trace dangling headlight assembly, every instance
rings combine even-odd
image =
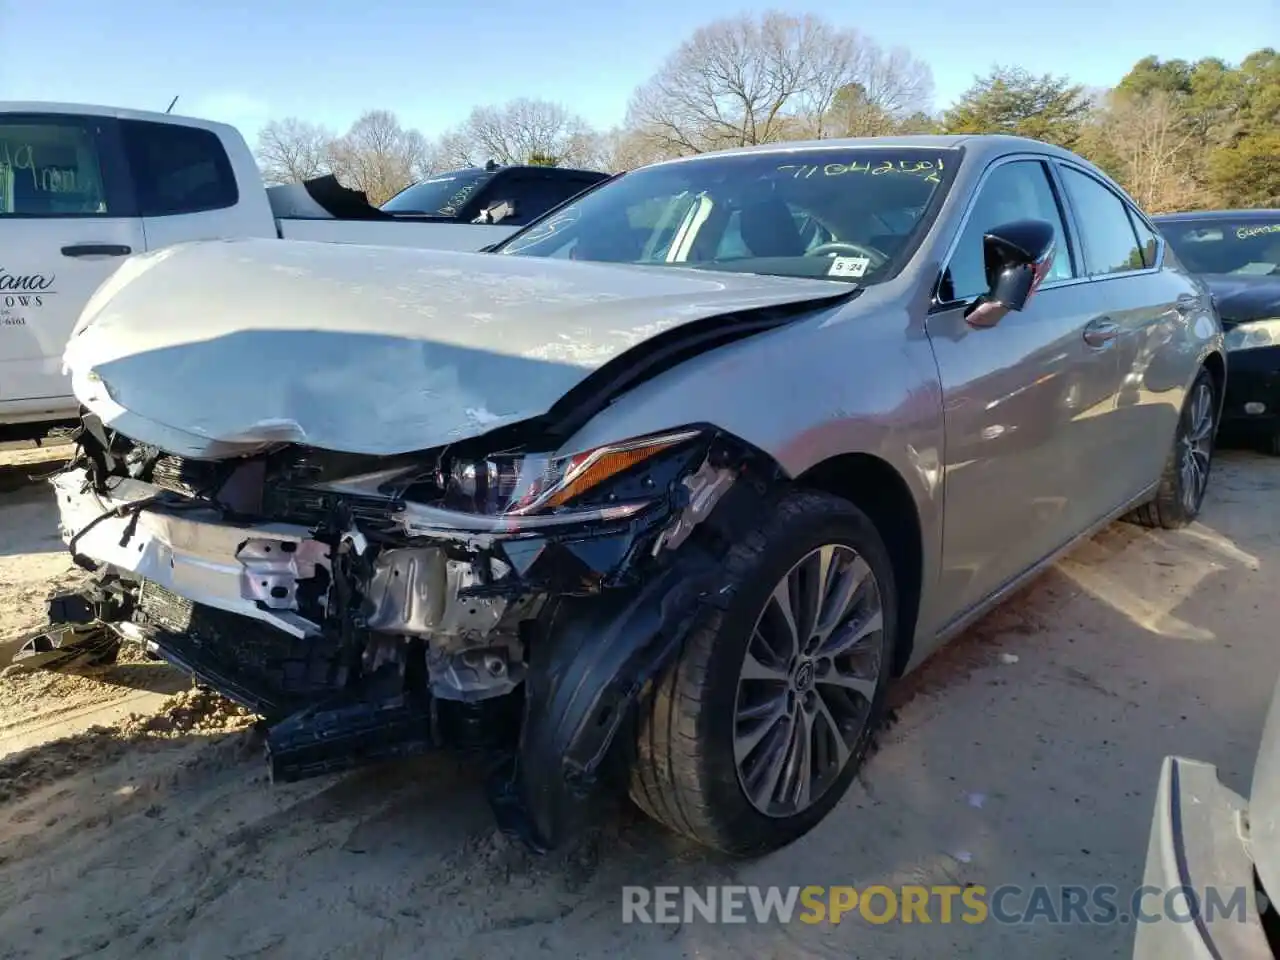
[[[688,428],[612,443],[565,456],[530,453],[495,454],[482,458],[451,458],[442,463],[435,482],[445,495],[437,506],[407,503],[403,522],[409,534],[441,531],[445,529],[499,532],[531,529],[598,520],[620,520],[640,512],[664,491],[652,480],[629,491],[604,493],[603,486],[660,455],[686,449],[691,455],[704,431]]]

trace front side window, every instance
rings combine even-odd
[[[1086,266],[1090,276],[1106,275],[1142,269],[1146,266],[1144,248],[1139,243],[1125,204],[1115,193],[1093,177],[1066,166],[1062,168],[1063,181],[1076,213],[1082,237]]]
[[[213,131],[178,124],[125,120],[121,124],[124,143],[137,193],[141,217],[156,217],[194,213],[233,207],[238,201],[238,190],[233,170],[221,141]]]
[[[1273,219],[1201,218],[1160,222],[1160,231],[1184,266],[1193,273],[1268,276],[1280,276],[1280,215]]]
[[[764,152],[690,159],[633,171],[591,192],[507,241],[496,252],[507,255],[569,258],[602,262],[671,266],[872,283],[893,275],[908,260],[931,221],[962,154],[955,149],[832,148],[821,150]]]
[[[1032,219],[1047,221],[1055,228],[1055,255],[1046,281],[1070,279],[1074,274],[1060,208],[1043,163],[1037,160],[1019,160],[998,165],[983,182],[941,282],[938,298],[944,302],[971,300],[988,291],[991,282],[986,274],[983,236],[991,229],[1017,220]]]
[[[110,216],[99,153],[99,134],[93,121],[60,120],[56,122],[33,122],[0,117],[0,217]]]

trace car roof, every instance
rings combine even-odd
[[[737,147],[657,162],[653,166],[692,162],[703,159],[744,154],[793,153],[815,152],[836,149],[848,150],[919,149],[954,149],[963,147],[966,153],[975,154],[981,159],[988,159],[1011,153],[1040,153],[1064,159],[1080,160],[1075,154],[1062,148],[1034,139],[1007,135],[972,135],[964,134],[942,135],[922,135],[876,137],[840,138],[780,142]]]
[[[207,119],[165,113],[158,111],[137,110],[106,105],[48,101],[8,101],[0,100],[0,113],[42,113],[105,117],[124,119],[208,125],[224,125]]]
[[[1245,208],[1232,210],[1192,211],[1169,213],[1153,215],[1151,219],[1156,222],[1191,221],[1204,220],[1231,219],[1235,220],[1244,219],[1272,219],[1280,218],[1280,209],[1258,208]]]
[[[608,173],[586,168],[553,166],[532,164],[510,164],[512,165],[499,166],[492,171],[487,171],[495,173],[506,171],[532,172],[552,177],[571,176],[579,177],[584,176],[601,179],[609,177]],[[470,168],[483,172],[485,168]]]

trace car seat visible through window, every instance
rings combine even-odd
[[[739,218],[739,230],[743,242],[753,257],[803,257],[807,247],[788,205],[780,199],[770,198],[742,206]]]

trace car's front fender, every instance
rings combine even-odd
[[[706,352],[641,383],[599,411],[560,448],[566,454],[694,423],[713,424],[772,457],[784,475],[796,479],[820,464],[848,454],[868,454],[888,464],[902,479],[914,503],[922,536],[923,584],[934,583],[940,561],[944,448],[942,393],[932,346],[906,302],[870,290],[849,304]]]

